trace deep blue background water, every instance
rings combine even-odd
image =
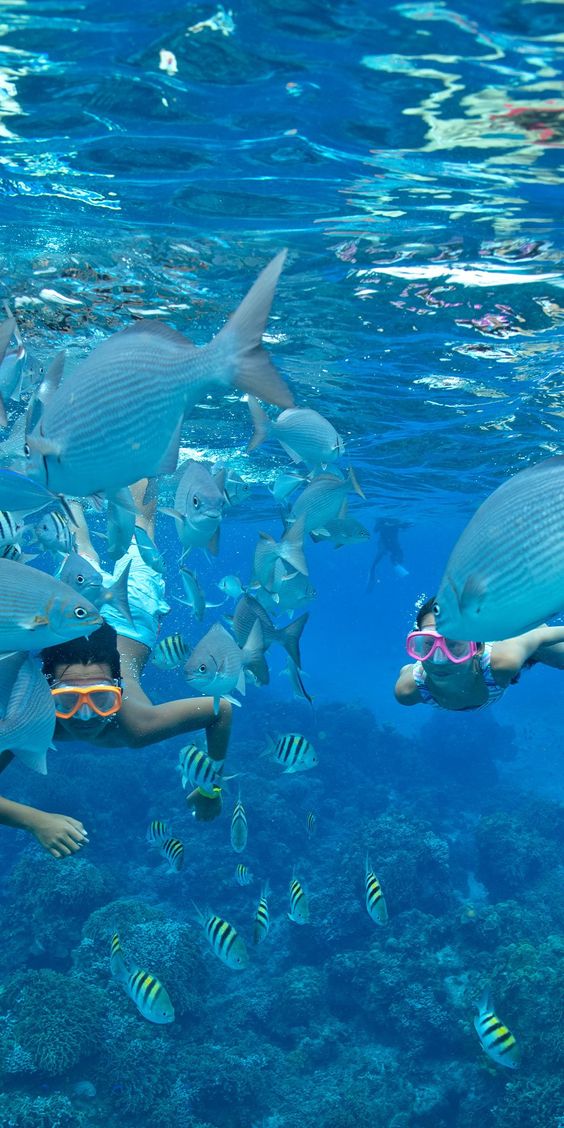
[[[562,345],[564,314],[562,163],[563,119],[561,5],[549,3],[335,3],[239,3],[233,10],[234,34],[186,29],[215,15],[215,5],[47,2],[2,4],[0,50],[0,297],[15,309],[24,339],[37,368],[64,345],[75,359],[112,331],[151,310],[201,344],[221,325],[262,265],[284,245],[290,250],[269,323],[268,345],[302,405],[318,408],[338,426],[367,500],[351,500],[351,511],[369,527],[382,515],[412,523],[402,537],[409,576],[399,578],[385,561],[371,595],[364,588],[376,542],[335,551],[319,544],[307,552],[316,591],[302,648],[307,683],[320,713],[331,702],[365,705],[383,722],[417,742],[429,712],[397,707],[392,692],[417,596],[433,593],[454,540],[480,501],[508,475],[548,454],[562,453]],[[267,485],[286,461],[274,444],[246,455],[251,429],[246,406],[235,397],[195,411],[183,437],[186,453],[211,460],[227,457],[254,485],[251,501],[224,520],[220,560],[200,565],[210,599],[215,581],[230,571],[247,576],[258,532],[282,529]],[[496,718],[511,729],[490,730],[480,738],[498,755],[515,739],[518,758],[499,767],[503,779],[562,800],[561,723],[564,683],[554,671],[534,670],[496,706]],[[249,730],[261,741],[274,709],[293,709],[292,721],[332,739],[302,703],[293,704],[273,653],[271,688],[249,691],[233,741],[240,767]],[[472,744],[457,743],[463,719],[447,717],[420,746],[445,743],[453,781]],[[72,760],[52,754],[51,802],[80,802],[80,789],[66,778]],[[42,804],[40,786],[16,769],[1,780],[6,793]],[[173,593],[176,544],[165,519],[159,519],[158,540],[166,552]],[[44,286],[81,299],[84,305],[71,310],[39,297]],[[357,750],[362,771],[379,783],[369,745]],[[174,51],[179,69],[172,76],[159,69],[159,50]],[[164,696],[170,687],[151,670],[147,691]],[[340,784],[324,794],[338,824]],[[6,860],[26,844],[3,833]],[[117,819],[119,805],[109,785],[103,800]],[[144,817],[142,791],[127,834]],[[104,855],[114,833],[111,822],[101,833]],[[121,874],[124,892],[136,888],[132,875]],[[176,608],[170,626],[187,626]]]

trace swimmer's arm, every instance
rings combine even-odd
[[[394,689],[395,697],[399,704],[406,706],[416,705],[422,703],[422,699],[413,677],[413,664],[408,664],[402,667]]]
[[[79,820],[66,816],[48,813],[7,799],[0,795],[0,824],[17,829],[22,829],[35,835],[41,846],[55,858],[67,856],[79,850],[89,840],[83,825]]]
[[[564,627],[553,627],[543,625],[521,635],[493,644],[490,663],[498,685],[506,686],[521,669],[527,660],[533,658],[537,661],[560,668],[564,668]]]
[[[178,699],[157,705],[152,704],[140,688],[136,692],[127,691],[119,715],[120,732],[130,746],[139,748],[177,736],[202,729],[206,731],[208,753],[213,760],[224,761],[227,752],[231,725],[232,706],[226,700],[221,699],[218,714],[214,713],[212,697]]]

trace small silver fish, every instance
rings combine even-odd
[[[325,468],[344,453],[343,441],[331,423],[322,415],[310,408],[291,408],[282,412],[276,420],[270,420],[253,396],[248,396],[248,404],[255,430],[253,437],[248,445],[248,450],[253,450],[270,436],[275,438],[294,462],[303,462],[312,470]]]
[[[365,498],[352,469],[350,467],[345,478],[332,474],[320,474],[309,483],[293,504],[287,519],[291,523],[301,520],[300,526],[305,533],[326,526],[327,522],[346,515],[343,510],[349,491],[354,490],[360,497]]]
[[[91,562],[73,550],[67,557],[57,577],[76,591],[81,593],[95,606],[99,608],[106,604],[114,607],[132,623],[132,618],[128,598],[128,583],[131,561],[127,563],[117,579],[107,587],[104,586],[102,574]]]
[[[218,481],[203,464],[195,461],[189,461],[182,465],[180,479],[176,492],[174,509],[163,507],[162,512],[174,517],[178,535],[185,552],[195,547],[207,547],[212,554],[217,555],[219,544],[219,528],[222,517],[225,500],[222,481]]]
[[[0,673],[3,683],[0,699],[0,752],[9,749],[27,767],[43,775],[47,773],[46,754],[51,747],[56,721],[54,701],[39,662],[34,656],[21,654],[5,656],[0,664]],[[15,566],[23,568],[24,564]]]

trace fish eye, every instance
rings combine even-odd
[[[23,447],[24,457],[29,458],[31,454],[30,445],[26,442]]]
[[[75,607],[74,612],[75,617],[79,619],[83,619],[88,616],[88,611],[84,607],[80,606]]]
[[[76,582],[80,584],[84,582],[85,577],[81,574],[77,574],[76,577]]]
[[[194,494],[192,500],[193,506],[196,510],[200,507],[200,500],[198,496]]]
[[[440,614],[440,605],[438,602],[434,602],[432,608],[432,614],[436,616]]]
[[[202,663],[198,668],[198,672],[203,673],[205,673],[207,669],[206,663]]]

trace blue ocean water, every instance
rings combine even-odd
[[[186,809],[176,765],[182,737],[144,750],[111,751],[66,744],[49,754],[49,775],[35,777],[15,762],[1,777],[2,795],[83,820],[91,842],[79,857],[55,862],[27,834],[2,828],[0,1043],[2,1128],[79,1128],[141,1124],[151,1128],[413,1128],[556,1128],[564,1123],[562,973],[564,913],[561,720],[564,688],[561,672],[537,667],[486,713],[459,715],[399,707],[392,695],[417,597],[434,593],[450,549],[477,505],[510,474],[563,449],[562,5],[548,2],[430,3],[309,2],[171,5],[162,2],[13,0],[0,7],[0,298],[13,310],[36,374],[65,346],[71,362],[133,319],[157,316],[202,345],[222,325],[264,264],[284,246],[289,250],[268,326],[267,345],[302,406],[315,407],[336,425],[366,499],[351,494],[349,510],[372,534],[363,545],[307,547],[314,597],[302,643],[304,678],[314,706],[293,697],[280,648],[269,650],[270,686],[248,689],[235,715],[224,813],[215,823],[197,824]],[[252,486],[249,498],[223,520],[219,558],[192,557],[210,602],[227,572],[248,580],[258,534],[281,535],[280,511],[267,488],[289,461],[274,442],[247,454],[252,429],[246,405],[235,395],[196,407],[182,434],[183,454],[209,463],[227,460]],[[109,938],[117,927],[127,958],[161,977],[176,1007],[177,1021],[166,1028],[147,1023],[109,974]],[[473,1025],[476,1001],[485,987],[523,1050],[518,1072],[496,1066],[481,1050]],[[249,969],[236,974],[216,960],[194,918],[192,902],[232,921],[252,948]],[[158,516],[157,541],[165,556],[170,629],[183,631],[192,645],[219,613],[210,609],[201,628],[179,603],[178,544],[169,518]],[[269,733],[304,732],[319,750],[316,770],[286,777],[263,753]],[[152,818],[168,819],[186,847],[184,870],[167,876],[144,836]],[[248,819],[251,886],[238,888],[228,826],[240,782]],[[404,576],[384,557],[366,590],[381,519],[400,521]],[[367,852],[385,892],[390,922],[382,929],[364,911],[364,865]],[[147,667],[143,686],[155,702],[187,693],[182,677]],[[294,868],[310,899],[311,923],[302,929],[288,920],[288,887]],[[254,950],[250,937],[262,880],[271,884],[269,937]],[[316,813],[316,833],[307,834],[307,812]]]

